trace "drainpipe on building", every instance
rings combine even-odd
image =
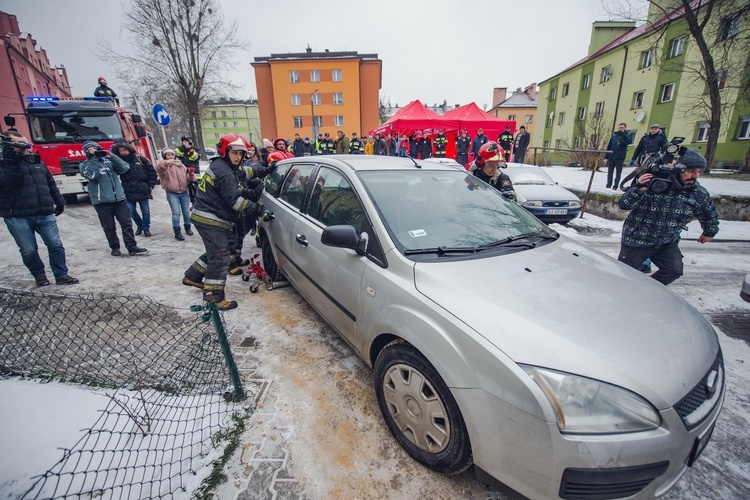
[[[611,130],[614,131],[617,127],[617,116],[622,89],[625,72],[627,60],[628,52],[628,46],[624,46],[624,55],[623,66],[620,79],[617,98],[615,108],[613,125]]]

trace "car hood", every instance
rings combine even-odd
[[[516,193],[520,194],[527,200],[569,201],[572,200],[578,200],[577,196],[566,189],[556,185],[543,185],[521,184],[514,184],[513,187]]]
[[[624,387],[646,398],[659,409],[671,407],[696,385],[712,364],[718,351],[718,339],[712,327],[700,313],[660,283],[601,253],[562,237],[557,241],[537,248],[494,257],[453,262],[415,263],[415,285],[417,289],[481,335],[516,362],[554,369],[600,380]]]

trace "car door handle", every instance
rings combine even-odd
[[[304,247],[308,246],[308,242],[305,236],[300,234],[297,234],[296,237],[296,241],[301,245]]]

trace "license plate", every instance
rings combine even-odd
[[[546,212],[547,215],[564,215],[568,213],[568,209],[547,209]]]
[[[690,467],[695,463],[711,439],[715,424],[710,427],[700,436],[696,440],[690,455],[687,465]]]

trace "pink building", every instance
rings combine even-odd
[[[22,114],[26,104],[26,98],[30,96],[46,96],[71,97],[66,69],[62,67],[52,67],[45,50],[38,48],[31,34],[21,32],[16,16],[0,11],[0,118],[12,113],[20,113],[15,116],[17,129],[28,136],[28,124]],[[5,124],[0,122],[0,128],[5,129]]]

